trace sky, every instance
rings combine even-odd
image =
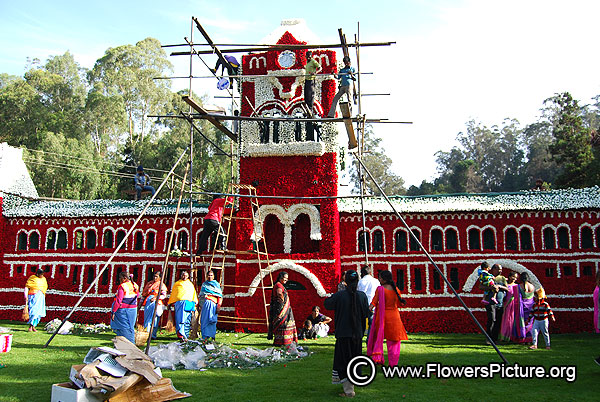
[[[372,73],[361,77],[362,93],[390,93],[390,96],[363,97],[362,112],[369,118],[385,118],[395,121],[411,121],[411,125],[389,124],[374,125],[375,134],[382,138],[382,146],[393,162],[391,169],[405,180],[406,188],[436,177],[435,152],[456,146],[456,135],[465,129],[467,121],[474,120],[487,126],[500,125],[505,118],[515,118],[524,126],[538,120],[544,99],[568,90],[582,104],[592,103],[592,97],[600,94],[600,53],[597,48],[600,2],[591,1],[519,0],[490,1],[484,0],[430,0],[297,2],[269,1],[137,0],[92,2],[31,0],[24,2],[0,0],[0,73],[22,76],[27,68],[27,59],[37,58],[44,62],[48,57],[71,52],[82,67],[91,68],[109,47],[135,43],[147,37],[157,38],[163,45],[184,43],[184,37],[190,37],[192,15],[197,17],[216,43],[256,43],[278,27],[283,19],[302,18],[324,44],[338,42],[337,28],[342,28],[351,42],[358,32],[361,42],[397,42],[390,47],[360,48],[360,71]],[[175,66],[174,75],[188,75],[189,57],[170,57]],[[195,80],[193,90],[199,93],[215,93],[213,80]],[[195,76],[208,74],[197,61],[193,67]],[[173,89],[186,88],[187,80],[173,80]],[[226,105],[226,100],[214,98],[214,103]],[[211,65],[216,59],[211,55],[206,61]],[[193,37],[197,41],[201,38],[196,30]]]

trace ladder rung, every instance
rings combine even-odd
[[[232,220],[253,220],[253,218],[247,217],[231,217]]]
[[[226,249],[228,250],[215,250],[216,253],[225,254],[237,254],[256,255],[267,255],[269,254],[261,251],[250,251],[236,250],[232,250]]]

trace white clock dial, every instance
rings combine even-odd
[[[287,50],[285,50],[279,54],[278,60],[279,64],[282,68],[290,68],[295,64],[296,58],[295,53],[291,51]]]

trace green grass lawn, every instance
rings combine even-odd
[[[492,379],[430,378],[385,379],[379,370],[374,382],[368,386],[356,389],[356,400],[457,401],[598,401],[600,388],[600,367],[591,360],[600,354],[600,337],[590,334],[560,334],[552,336],[552,350],[540,349],[532,352],[522,345],[507,344],[498,346],[512,365],[516,362],[522,365],[576,365],[578,378],[571,384],[562,379],[504,379],[497,377]],[[331,385],[331,371],[335,338],[327,338],[300,342],[308,347],[314,354],[304,359],[251,370],[223,369],[212,369],[205,371],[163,370],[163,375],[172,378],[175,388],[193,394],[186,400],[243,401],[272,401],[295,400],[325,401],[337,398],[342,386]],[[0,321],[0,326],[15,329],[11,353],[0,355],[0,362],[7,366],[0,370],[0,401],[50,401],[52,383],[67,382],[71,364],[80,364],[90,347],[106,345],[112,346],[112,334],[76,336],[72,335],[58,335],[47,349],[42,348],[50,335],[42,331],[30,334],[25,323]],[[484,365],[501,360],[491,346],[486,346],[482,335],[470,334],[409,334],[410,341],[403,342],[400,360],[400,365],[423,365],[429,362],[438,362],[445,365]],[[217,340],[237,348],[250,346],[264,348],[272,346],[264,334],[236,334],[218,333]],[[175,342],[175,336],[159,336],[159,343]]]

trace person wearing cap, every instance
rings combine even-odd
[[[351,82],[356,80],[354,75],[355,71],[353,67],[351,67],[351,59],[346,55],[343,59],[344,64],[344,68],[340,69],[336,77],[340,81],[338,90],[334,97],[327,118],[334,118],[335,116],[336,107],[341,97],[345,94],[348,96],[348,101],[350,101],[350,86]]]
[[[150,191],[153,196],[155,193],[155,188],[149,185],[150,181],[150,177],[145,173],[142,165],[137,166],[137,172],[134,178],[135,187],[137,194],[136,200],[140,200],[142,191]]]
[[[37,332],[36,327],[40,320],[42,318],[46,316],[46,311],[45,294],[48,288],[47,280],[44,276],[44,271],[40,268],[38,268],[35,274],[30,276],[26,282],[24,295],[29,317],[28,321],[29,327],[28,332]]]
[[[536,299],[530,314],[534,320],[531,332],[532,332],[532,344],[529,349],[537,349],[538,333],[540,333],[544,338],[546,349],[551,349],[549,331],[549,319],[550,317],[554,323],[556,321],[552,310],[546,300],[546,295],[544,289],[540,288],[535,293]]]
[[[220,66],[222,68],[221,73],[223,74],[227,70],[229,76],[230,86],[233,89],[233,80],[232,76],[236,76],[239,75],[239,70],[240,64],[237,59],[233,56],[227,55],[223,55],[223,57],[227,63],[223,63],[222,59],[219,57],[215,66],[211,71],[216,75]]]
[[[306,73],[304,87],[304,98],[305,102],[308,112],[309,117],[313,117],[314,90],[314,79],[317,74],[322,70],[321,64],[312,57],[312,52],[307,50],[306,54],[306,58],[307,62],[305,66],[305,71]]]

